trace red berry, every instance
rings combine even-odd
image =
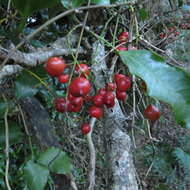
[[[115,95],[111,92],[108,91],[104,96],[104,102],[106,105],[113,104],[115,97]]]
[[[119,51],[128,51],[128,48],[126,46],[122,45],[118,46],[115,48]]]
[[[58,57],[52,57],[48,59],[46,63],[45,69],[50,76],[57,76],[61,75],[64,70],[66,66],[65,63],[65,61]]]
[[[81,129],[83,135],[87,135],[89,133],[91,129],[89,124],[88,123],[84,123],[81,128]]]
[[[75,69],[79,74],[81,77],[89,76],[90,74],[90,67],[89,69],[88,65],[82,63],[78,65],[77,65]]]
[[[127,94],[125,93],[127,92],[124,92],[116,91],[116,96],[118,100],[123,100],[121,101],[125,102]]]
[[[123,32],[119,35],[118,39],[121,43],[124,42],[126,42],[128,39],[128,32]]]
[[[147,92],[147,86],[145,82],[143,80],[141,83],[141,87],[144,92]]]
[[[65,98],[59,97],[60,98],[56,98],[54,101],[54,104],[55,110],[62,113],[66,111],[67,109],[67,102]]]
[[[119,79],[116,83],[117,87],[117,91],[121,91],[121,92],[129,90],[131,86],[131,81],[129,77],[127,77]]]
[[[104,96],[107,92],[108,91],[104,88],[102,88],[98,90],[98,93]]]
[[[100,94],[98,94],[93,97],[93,101],[94,105],[100,107],[98,106],[103,106],[104,102],[104,96]]]
[[[108,91],[114,91],[116,88],[116,84],[111,82],[107,84],[106,89]]]
[[[168,36],[164,33],[160,33],[159,35],[161,39],[163,39],[167,37]]]
[[[78,105],[76,105],[72,104],[69,100],[68,102],[67,109],[68,112],[79,112],[81,110],[82,106]]]
[[[91,86],[89,80],[85,79],[87,78],[81,77],[78,77],[74,78],[70,85],[69,90],[69,91],[72,95],[77,97],[82,96],[83,96],[87,95],[90,91]]]
[[[58,78],[59,82],[62,83],[67,83],[69,80],[69,75],[67,74],[63,75],[59,75]]]
[[[121,78],[125,78],[126,76],[122,74],[116,73],[114,76],[114,81],[117,83]]]
[[[146,109],[144,111],[144,117],[150,120],[151,121],[155,121],[159,119],[161,114],[160,111],[156,106],[152,105],[148,105]]]
[[[103,115],[103,109],[99,107],[93,106],[92,105],[89,109],[89,113],[91,117],[94,117],[98,119],[102,117]]]
[[[72,105],[73,104],[75,106],[82,106],[83,104],[83,98],[81,97],[75,97],[70,94],[69,94],[68,98]]]
[[[106,104],[107,109],[108,108],[110,108],[114,107],[115,103],[115,100],[113,100],[110,104]]]

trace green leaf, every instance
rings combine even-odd
[[[17,78],[15,82],[15,88],[16,96],[18,99],[23,98],[29,96],[34,96],[38,91],[39,90],[35,87],[39,82],[39,81],[28,73],[27,71],[23,71]]]
[[[3,101],[3,100],[0,99],[0,118],[4,116],[5,111],[8,106],[8,103]]]
[[[63,6],[68,9],[78,7],[84,3],[86,1],[84,0],[60,0]]]
[[[47,182],[49,176],[49,172],[47,168],[38,164],[35,163],[29,160],[24,168],[24,177],[27,183],[29,190],[43,190]]]
[[[143,8],[139,10],[140,17],[143,21],[147,19],[148,17],[148,12]]]
[[[110,4],[110,0],[91,0],[91,2],[99,5],[109,5]]]
[[[146,83],[148,88],[148,95],[152,97],[170,104],[172,107],[175,114],[176,121],[180,124],[184,125],[185,124],[187,128],[190,128],[190,75],[182,69],[177,67],[173,67],[168,65],[164,62],[164,59],[157,55],[149,51],[145,50],[138,50],[136,51],[120,52],[120,55],[123,62],[128,66],[131,73],[136,75],[143,79]]]
[[[60,174],[70,173],[72,168],[69,157],[66,154],[66,153],[57,148],[53,147],[51,147],[44,152],[40,154],[39,159],[38,158],[37,162],[45,166],[49,167],[50,171],[55,173]]]
[[[32,13],[41,9],[54,7],[56,5],[59,3],[59,0],[13,0],[13,5],[14,3],[15,8],[17,8],[22,15],[26,17],[32,14]]]
[[[14,144],[20,142],[21,138],[22,140],[23,134],[21,131],[21,126],[17,125],[19,124],[13,123],[9,123],[9,142],[10,144]],[[0,146],[5,146],[5,125],[4,123],[0,123]]]

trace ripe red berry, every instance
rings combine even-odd
[[[123,92],[129,90],[131,86],[131,81],[129,77],[127,77],[119,79],[116,83],[117,87],[117,91],[119,91]]]
[[[90,74],[90,67],[87,65],[83,63],[82,63],[78,65],[77,65],[75,69],[75,72],[76,70],[79,74],[79,76],[83,77],[91,75]]]
[[[90,91],[91,86],[89,80],[85,79],[87,78],[81,77],[77,77],[73,79],[71,83],[69,88],[69,92],[74,96],[79,97],[79,96],[83,96],[87,95]]]
[[[117,83],[121,78],[125,78],[126,76],[122,74],[116,73],[114,76],[114,81]]]
[[[104,88],[102,88],[98,90],[98,93],[104,96],[107,92],[108,91]]]
[[[70,93],[68,97],[68,98],[72,105],[73,104],[75,106],[82,106],[83,104],[83,98],[82,97],[78,97],[72,96]]]
[[[52,57],[48,59],[45,66],[45,69],[50,76],[57,76],[61,75],[65,68],[66,67],[65,62],[65,61],[58,57]]]
[[[65,75],[59,75],[58,78],[59,82],[62,83],[67,83],[69,80],[69,75],[67,74],[63,74]]]
[[[89,113],[91,117],[96,117],[94,118],[100,119],[103,115],[103,109],[99,107],[93,106],[92,105],[89,109]]]
[[[81,110],[82,106],[80,105],[76,105],[72,104],[69,100],[68,102],[67,109],[68,112],[79,112]]]
[[[104,96],[100,94],[96,94],[93,98],[93,101],[94,105],[100,107],[98,106],[103,106],[104,102]]]
[[[107,84],[106,89],[108,91],[114,91],[116,88],[116,84],[111,82]]]
[[[160,38],[163,39],[167,37],[166,33],[163,33],[163,32],[159,34]]]
[[[116,96],[118,100],[123,100],[121,101],[125,102],[127,94],[125,93],[127,92],[116,91]]]
[[[128,32],[124,31],[126,32],[123,32],[119,35],[118,40],[121,42],[119,43],[126,42],[128,39]]]
[[[88,123],[84,123],[81,128],[81,129],[83,135],[87,135],[89,133],[91,129],[89,124]]]
[[[148,105],[146,109],[144,111],[144,117],[150,120],[151,121],[155,121],[159,119],[161,114],[160,111],[156,106],[152,105]]]
[[[122,45],[118,46],[116,49],[119,51],[128,51],[128,48],[126,46]]]
[[[113,104],[115,97],[115,95],[111,92],[108,91],[104,96],[104,102],[106,105]]]
[[[65,98],[61,97],[58,97],[60,98],[56,98],[54,101],[54,104],[55,110],[62,113],[66,111],[67,109],[67,102]]]

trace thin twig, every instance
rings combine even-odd
[[[87,140],[89,148],[90,156],[90,168],[88,176],[89,182],[88,190],[93,190],[95,185],[95,173],[96,157],[96,153],[94,145],[92,139],[92,133],[96,120],[96,118],[92,118],[90,121],[90,123],[91,131],[89,132],[87,136]]]
[[[100,8],[111,8],[132,4],[131,2],[124,2],[126,3],[122,3],[107,5],[96,5],[84,6],[76,8],[71,9],[61,13],[58,15],[49,20],[42,25],[33,32],[30,34],[23,40],[9,53],[7,57],[3,62],[0,67],[0,71],[2,68],[7,62],[12,54],[23,45],[25,44],[25,42],[31,39],[37,34],[43,30],[45,28],[56,21],[64,17],[73,13],[79,13],[83,10],[97,9]]]
[[[9,154],[9,133],[8,118],[7,120],[9,110],[8,107],[7,108],[4,115],[5,127],[5,139],[6,149],[5,147],[6,161],[5,175],[5,179],[6,185],[8,190],[12,190],[11,189],[9,182],[8,175],[9,177],[9,161],[10,163]]]

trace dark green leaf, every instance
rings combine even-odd
[[[33,96],[38,92],[38,88],[37,90],[36,86],[39,82],[39,81],[26,71],[23,71],[17,78],[15,82],[16,97],[19,99],[22,98],[29,96]]]
[[[8,103],[3,101],[3,100],[0,99],[0,118],[4,116],[5,111],[8,106]]]
[[[22,140],[23,134],[21,131],[21,126],[17,125],[19,124],[13,123],[9,123],[9,142],[10,144],[14,144],[20,142],[21,138]],[[5,127],[4,123],[0,123],[0,145],[3,146],[5,145]]]
[[[186,72],[180,68],[167,65],[161,57],[146,50],[138,50],[136,51],[120,52],[120,55],[124,63],[128,66],[131,73],[136,75],[143,79],[146,83],[148,88],[148,95],[157,99],[165,102],[170,104],[174,110],[176,121],[181,124],[185,124],[190,129],[190,75]]]
[[[24,168],[24,177],[27,183],[29,190],[43,190],[47,182],[49,176],[49,172],[47,168],[38,164],[35,163],[29,160]]]
[[[143,8],[139,10],[140,17],[143,21],[147,19],[148,17],[148,12]]]
[[[13,5],[14,3],[15,8],[17,8],[22,15],[26,17],[32,14],[32,13],[41,9],[47,8],[51,8],[52,7],[59,3],[59,0],[13,0]]]
[[[78,7],[84,3],[86,1],[84,0],[60,0],[63,6],[68,9]]]
[[[70,173],[72,168],[72,166],[70,162],[69,158],[66,154],[66,153],[57,148],[53,147],[52,147],[48,149],[43,153],[41,153],[39,158],[37,162],[45,166],[49,167],[50,171],[53,172],[60,174]]]

